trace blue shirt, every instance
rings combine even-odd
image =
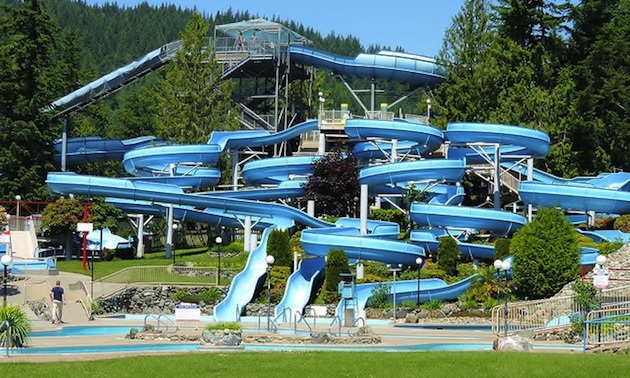
[[[53,294],[53,300],[62,301],[63,299],[64,289],[58,286],[56,286],[51,289],[51,290]]]

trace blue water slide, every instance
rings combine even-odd
[[[587,230],[585,231],[578,229],[579,233],[589,237],[595,242],[620,242],[624,244],[630,242],[630,233],[626,233],[618,230]]]
[[[307,305],[310,298],[317,279],[324,279],[319,275],[323,274],[325,266],[325,257],[310,257],[301,260],[298,268],[288,279],[284,295],[282,299],[274,309],[276,317],[282,314],[287,316],[280,320],[291,322],[298,313],[303,314],[304,307]]]
[[[559,185],[588,185],[599,188],[605,189],[625,191],[630,191],[630,172],[620,172],[602,173],[593,177],[584,177],[582,176],[569,179],[556,176],[533,167],[533,181],[537,181],[548,184]],[[520,163],[515,164],[503,163],[502,166],[515,172],[523,176],[527,177],[527,165]]]
[[[490,209],[453,206],[447,206],[424,204],[415,202],[411,204],[410,213],[411,218],[417,225],[432,227],[450,227],[480,229],[492,231],[499,235],[507,235],[513,233],[526,224],[526,219],[521,215],[506,211]]]
[[[312,217],[299,210],[278,204],[237,199],[210,195],[185,193],[179,187],[172,185],[128,181],[130,180],[80,175],[70,172],[52,172],[48,174],[47,183],[51,192],[63,194],[80,194],[90,196],[99,196],[140,200],[158,203],[166,203],[204,208],[208,207],[218,209],[237,214],[250,214],[256,216],[261,216],[280,220],[290,219],[309,227],[330,227],[332,224]]]
[[[359,310],[364,309],[368,300],[372,295],[373,290],[380,284],[386,285],[389,289],[391,294],[389,299],[393,301],[393,293],[396,292],[396,303],[400,304],[405,301],[411,301],[416,302],[418,295],[418,280],[404,280],[402,281],[390,282],[357,284],[356,288],[357,306]],[[420,279],[420,301],[425,302],[434,300],[439,301],[451,300],[457,298],[466,292],[470,287],[471,282],[478,278],[476,274],[465,279],[452,284],[446,284],[442,279]],[[343,319],[345,315],[344,312],[344,307],[353,308],[350,301],[341,300],[337,306],[335,313]]]
[[[415,143],[419,154],[425,154],[436,150],[443,144],[444,140],[443,132],[439,129],[422,123],[403,119],[386,120],[370,119],[348,119],[345,123],[345,133],[351,140],[356,141],[365,140],[375,138],[395,139],[403,141],[411,141]]]
[[[344,250],[349,259],[360,259],[376,261],[393,264],[414,265],[417,257],[426,257],[424,249],[419,246],[408,243],[387,239],[380,238],[377,234],[362,235],[358,229],[347,227],[335,227],[331,228],[311,229],[303,230],[301,236],[301,245],[305,252],[312,255],[325,257],[331,249],[335,248]]]
[[[445,79],[444,69],[436,63],[434,59],[417,55],[389,52],[384,51],[377,54],[360,54],[353,58],[343,57],[309,47],[301,46],[290,46],[289,51],[292,62],[308,65],[329,70],[335,73],[352,77],[371,78],[403,82],[413,86],[434,87],[442,83]]]
[[[521,181],[519,185],[519,195],[522,200],[535,206],[556,207],[573,210],[623,214],[630,213],[630,192],[616,190],[596,188],[591,185],[578,186],[576,185],[556,185],[530,181]]]
[[[400,232],[400,226],[396,223],[392,222],[368,219],[366,225],[367,233],[380,238],[391,239],[396,240]],[[359,230],[361,226],[361,220],[357,218],[341,217],[334,224],[338,227],[351,227]]]
[[[469,164],[487,163],[475,150],[464,145],[471,143],[501,144],[500,151],[502,160],[517,159],[527,155],[536,158],[544,158],[550,149],[550,138],[545,132],[519,126],[497,124],[475,123],[449,123],[444,137],[452,143],[447,151],[447,158],[458,159],[465,158]],[[494,148],[481,147],[489,157],[494,157]]]
[[[308,120],[280,132],[271,134],[269,131],[259,130],[221,131],[213,131],[207,144],[213,144],[218,145],[221,150],[228,148],[261,147],[275,144],[299,137],[301,134],[316,130],[318,130],[318,120]]]
[[[87,137],[75,137],[67,139],[66,150],[66,164],[72,166],[89,162],[118,161],[122,160],[125,153],[134,149],[146,147],[163,143],[161,141],[152,136],[139,137],[125,140],[112,140],[104,139],[99,136],[91,136]],[[57,139],[53,145],[54,151],[53,159],[56,164],[60,164],[62,152],[62,139]]]
[[[251,161],[245,164],[242,170],[243,180],[249,185],[257,186],[264,185],[277,185],[285,181],[292,180],[296,177],[305,179],[305,176],[312,174],[313,165],[321,156],[296,156],[294,157],[278,157]]]
[[[444,237],[450,237],[445,229],[433,228],[430,229],[419,229],[411,231],[410,240],[415,244],[421,245],[425,250],[430,251],[432,255],[437,255],[439,244],[439,238]],[[457,240],[457,244],[461,255],[471,259],[476,259],[484,261],[490,261],[494,260],[494,246],[492,245],[473,243],[468,243],[463,241]]]
[[[392,143],[386,140],[384,141],[380,141],[376,144],[369,142],[358,142],[353,146],[352,151],[357,159],[389,159],[392,151]],[[399,155],[421,155],[425,153],[427,149],[416,142],[403,140],[397,142],[396,150]]]
[[[413,181],[454,182],[460,182],[466,170],[466,163],[462,160],[455,160],[445,159],[441,160],[435,159],[433,160],[421,160],[379,165],[362,169],[359,174],[359,183],[363,185],[377,185],[388,184],[392,186],[396,186],[402,183],[402,187],[406,187],[408,182]]]
[[[269,236],[275,225],[266,229],[263,233],[260,245],[250,252],[245,268],[234,277],[231,283],[226,297],[214,307],[214,317],[216,321],[238,321],[246,306],[253,298],[254,294],[254,290],[257,284],[266,273],[267,266],[266,257],[266,249]]]

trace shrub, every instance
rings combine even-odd
[[[4,306],[0,307],[0,323],[6,320],[10,323],[10,340],[8,340],[8,328],[4,325],[0,330],[0,346],[5,347],[7,346],[7,341],[9,341],[11,347],[23,347],[27,345],[32,329],[26,313],[18,306],[11,305],[9,306]]]
[[[616,251],[625,245],[624,244],[623,242],[619,242],[615,241],[613,242],[605,242],[597,243],[595,247],[599,250],[599,253],[607,256],[608,255]]]
[[[288,232],[281,230],[274,230],[270,233],[266,248],[267,255],[272,255],[275,259],[274,266],[280,266],[291,267],[293,262],[292,251]]]
[[[386,278],[383,277],[378,275],[372,274],[365,274],[363,279],[357,279],[356,282],[357,284],[366,283],[373,283],[386,281]]]
[[[616,218],[614,222],[614,229],[618,230],[622,232],[630,233],[630,214],[625,214]]]
[[[378,283],[371,291],[371,295],[367,301],[366,306],[372,308],[378,308],[382,309],[390,307],[389,297],[391,293],[390,287],[384,283]]]
[[[348,258],[344,250],[340,249],[331,249],[328,254],[326,262],[325,273],[325,283],[324,288],[329,292],[337,292],[338,288],[338,283],[340,282],[341,278],[340,274],[345,270],[349,268],[348,262]]]
[[[440,268],[438,264],[434,263],[425,263],[421,271],[421,278],[436,278],[445,280],[447,279],[447,275],[445,271]]]
[[[221,331],[226,329],[228,330],[237,331],[241,331],[242,327],[240,323],[236,322],[220,322],[218,323],[213,323],[209,324],[204,328],[208,331],[212,331],[216,330]]]
[[[495,241],[494,248],[494,255],[495,259],[499,259],[503,260],[504,259],[510,255],[510,248],[511,240],[506,238],[500,238]]]
[[[423,303],[421,306],[422,309],[430,311],[437,311],[442,309],[444,305],[443,301],[431,300],[430,301]]]
[[[510,249],[514,258],[513,269],[513,279],[517,294],[521,297],[528,297],[532,299],[546,298],[558,292],[563,286],[579,277],[580,271],[580,251],[578,243],[578,234],[574,227],[565,219],[562,210],[550,208],[539,208],[534,220],[526,225],[516,232],[512,240]]]
[[[405,230],[408,224],[408,220],[407,215],[400,210],[396,209],[375,209],[371,211],[370,216],[371,219],[397,223],[401,230]]]
[[[461,259],[457,243],[453,238],[449,237],[443,237],[439,239],[437,263],[440,269],[441,269],[448,275],[453,276],[457,276],[457,265]]]

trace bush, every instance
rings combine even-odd
[[[574,227],[565,219],[562,210],[550,208],[539,208],[534,220],[526,225],[516,232],[512,240],[510,249],[514,258],[513,269],[513,280],[516,292],[521,298],[526,297],[533,299],[545,298],[555,294],[565,285],[579,277],[580,273],[580,251],[578,243],[578,234]]]
[[[447,275],[452,276],[457,276],[457,265],[461,258],[458,247],[457,242],[453,238],[449,237],[443,237],[439,239],[437,262],[440,269],[442,269]]]
[[[614,222],[614,229],[623,232],[630,233],[630,214],[625,214],[616,218]]]
[[[509,256],[510,256],[510,248],[511,240],[506,238],[500,238],[495,241],[494,246],[494,258],[496,259],[500,259],[502,260]]]
[[[209,288],[198,294],[193,294],[183,291],[178,291],[170,295],[172,299],[177,302],[193,303],[198,304],[202,302],[208,304],[215,303],[222,298],[222,292],[216,288],[212,287],[213,288]]]
[[[292,251],[288,232],[281,230],[273,230],[270,234],[267,242],[266,251],[267,255],[272,255],[275,259],[274,266],[280,266],[291,267],[293,262]]]
[[[372,308],[377,308],[381,309],[388,308],[391,306],[389,299],[391,292],[390,288],[387,284],[383,283],[378,283],[371,291],[371,295],[367,301],[366,306]]]
[[[218,323],[213,323],[209,324],[204,328],[208,331],[215,331],[213,330],[221,331],[226,329],[228,330],[237,331],[241,331],[242,327],[240,323],[236,322],[220,322]]]
[[[434,300],[430,300],[430,301],[423,303],[421,306],[422,309],[430,311],[436,311],[440,310],[444,307],[444,303],[441,301]]]
[[[408,224],[408,220],[407,215],[400,210],[396,209],[373,209],[370,214],[370,219],[378,220],[397,223],[401,230],[405,230]]]
[[[32,329],[26,313],[18,306],[10,305],[12,306],[4,306],[0,307],[0,323],[6,320],[10,323],[10,340],[8,340],[8,328],[4,325],[0,330],[0,347],[7,347],[7,341],[9,341],[11,347],[23,347],[27,345]]]
[[[340,249],[331,249],[328,254],[326,262],[325,273],[325,286],[326,291],[331,292],[337,292],[338,288],[338,283],[342,280],[340,275],[344,270],[348,270],[349,267],[348,262],[348,258],[344,250]]]

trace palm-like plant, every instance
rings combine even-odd
[[[32,328],[25,312],[18,306],[2,306],[0,309],[0,323],[5,324],[0,327],[0,346],[5,347],[7,346],[7,340],[9,336],[9,330],[4,321],[7,320],[10,327],[10,342],[9,346],[14,347],[23,347],[27,345]]]

